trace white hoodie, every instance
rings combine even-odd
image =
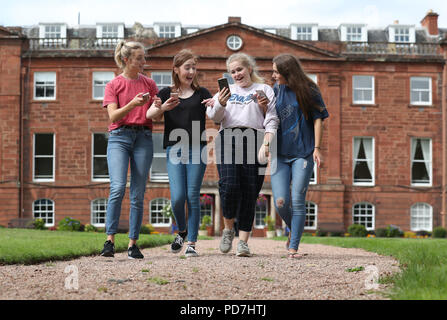
[[[207,107],[207,116],[215,122],[221,124],[220,129],[242,127],[258,129],[265,129],[265,132],[269,132],[275,134],[279,124],[279,120],[277,116],[275,107],[276,101],[275,95],[273,90],[268,84],[253,83],[249,88],[242,88],[235,84],[230,85],[231,97],[227,102],[226,107],[221,106],[218,100],[219,92],[212,98],[215,100],[214,107]],[[257,90],[261,90],[265,92],[269,101],[265,118],[262,110],[257,103],[252,99]]]

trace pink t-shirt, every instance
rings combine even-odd
[[[122,119],[109,125],[108,132],[124,125],[144,125],[148,127],[152,130],[152,119],[146,119],[146,112],[151,105],[155,96],[158,92],[158,88],[153,80],[139,73],[137,79],[127,79],[120,74],[112,80],[106,85],[103,103],[103,107],[106,108],[109,103],[116,103],[119,109],[120,108],[126,105],[139,93],[145,93],[149,92],[151,97],[147,103],[142,106],[136,107],[132,110]]]

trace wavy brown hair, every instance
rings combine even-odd
[[[287,86],[295,92],[298,103],[304,115],[307,121],[311,113],[312,108],[319,109],[319,107],[316,103],[313,97],[320,92],[318,87],[306,74],[303,70],[300,62],[298,58],[291,54],[281,54],[273,58],[273,60],[280,75],[285,79]]]
[[[196,55],[194,55],[192,51],[188,49],[183,49],[178,53],[174,56],[173,63],[172,78],[174,83],[173,88],[175,89],[179,89],[181,84],[180,80],[177,74],[174,70],[175,67],[179,68],[187,61],[191,59],[193,59],[196,64],[198,59]],[[200,86],[199,85],[197,71],[191,85],[192,89],[195,91],[199,90]]]

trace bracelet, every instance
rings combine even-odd
[[[321,151],[321,148],[319,147],[314,147],[314,149],[320,149]]]

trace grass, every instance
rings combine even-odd
[[[62,260],[67,260],[82,256],[95,255],[99,254],[107,237],[104,233],[80,232],[56,231],[0,228],[0,264],[32,264],[49,261]],[[138,242],[139,248],[153,247],[171,243],[174,237],[171,235],[140,235]],[[127,250],[129,240],[126,234],[117,234],[115,237],[115,248],[116,252],[121,252]]]
[[[350,248],[361,248],[371,252],[375,252],[381,255],[392,256],[398,260],[402,268],[402,272],[396,275],[386,277],[379,279],[379,283],[392,283],[393,287],[387,295],[392,299],[401,300],[447,300],[447,267],[447,239],[415,239],[393,238],[360,238],[338,237],[303,237],[301,242],[311,244],[322,244]],[[274,239],[285,241],[287,237],[280,237]]]

